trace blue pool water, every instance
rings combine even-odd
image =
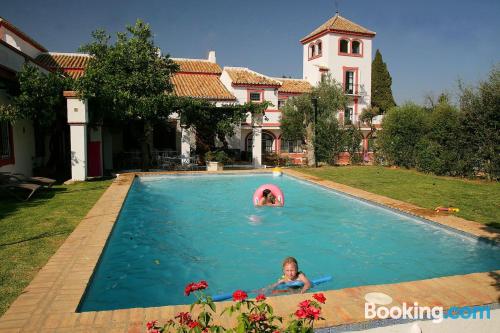
[[[214,294],[241,289],[251,290],[265,286],[275,281],[281,274],[281,261],[288,256],[297,257],[301,269],[311,278],[332,274],[332,282],[318,286],[317,290],[335,289],[363,285],[400,282],[443,276],[500,269],[500,248],[396,212],[287,176],[274,178],[270,175],[238,175],[170,176],[137,178],[133,184],[118,220],[81,304],[80,311],[90,311],[190,303],[194,299],[183,295],[184,286],[191,281],[207,280],[209,284],[208,292]],[[286,198],[286,207],[253,207],[251,200],[254,190],[263,183],[274,183],[282,188]]]

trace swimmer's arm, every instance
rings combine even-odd
[[[285,279],[279,279],[277,282],[269,286],[268,288],[273,289],[277,287],[277,286],[286,282]]]
[[[307,291],[307,290],[311,288],[312,284],[308,278],[307,278],[305,274],[301,273],[298,277],[298,280],[302,281],[304,284],[304,285],[301,290],[301,293],[303,293]]]

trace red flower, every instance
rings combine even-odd
[[[295,313],[295,314],[298,318],[302,319],[307,317],[307,314],[305,310],[303,309],[298,309]]]
[[[245,300],[248,296],[246,292],[242,290],[238,290],[234,292],[232,296],[233,296],[233,301],[241,301]]]
[[[262,301],[266,299],[266,296],[263,294],[259,294],[258,296],[257,294],[256,301]]]
[[[316,293],[318,294],[313,294],[313,298],[317,300],[319,302],[325,304],[326,299],[323,293]]]
[[[178,318],[181,325],[185,324],[189,324],[193,321],[192,320],[190,313],[186,312],[181,312],[174,318]]]
[[[307,315],[308,318],[313,319],[318,319],[319,317],[320,311],[321,310],[312,306],[311,306],[306,309]]]
[[[208,283],[204,280],[199,281],[201,282],[196,283],[192,282],[187,285],[186,284],[185,291],[184,291],[186,296],[189,296],[191,292],[198,290],[202,290],[207,288],[208,287]]]
[[[146,324],[148,330],[150,330],[155,327],[158,322],[157,320],[153,320],[155,321],[151,321]]]
[[[299,303],[299,307],[304,308],[306,308],[310,306],[310,301],[308,300],[304,300],[306,301],[303,301]]]
[[[186,296],[189,296],[192,291],[193,291],[192,288],[194,285],[194,283],[192,282],[190,283],[187,285],[186,284],[185,290],[185,292],[184,290]]]
[[[314,306],[309,300],[306,300],[299,303],[299,308],[295,313],[296,316],[300,319],[304,319],[306,318],[314,320],[318,319],[321,311],[321,309]],[[321,300],[326,300],[322,294],[320,295],[324,298],[319,297],[316,293],[313,297],[320,301]]]
[[[187,325],[191,328],[193,328],[199,326],[201,327],[200,323],[196,321],[193,321],[191,322]]]

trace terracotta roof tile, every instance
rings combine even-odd
[[[311,92],[312,87],[310,83],[308,81],[299,79],[275,78],[282,83],[282,85],[278,90],[278,92],[283,93],[306,93]]]
[[[303,44],[307,39],[325,31],[330,31],[352,33],[363,34],[368,35],[375,36],[376,33],[365,28],[337,14],[305,37],[300,40]]]
[[[252,71],[247,68],[237,67],[226,67],[223,69],[227,72],[231,79],[233,84],[250,85],[262,85],[277,86],[277,87],[281,86],[281,82],[278,81],[264,75]]]
[[[36,57],[36,59],[39,63],[51,69],[56,70],[61,69],[70,76],[74,78],[77,78],[82,76],[86,67],[87,67],[90,56],[86,54],[70,53],[44,53]]]
[[[226,88],[220,80],[218,76],[214,75],[198,74],[189,74],[177,73],[172,78],[172,82],[174,86],[174,92],[177,96],[181,96],[199,98],[210,100],[223,100],[232,101],[236,99]]]
[[[65,71],[63,72],[67,74],[74,79],[77,79],[83,76],[85,72],[84,69],[71,69],[67,70],[63,70]]]
[[[195,59],[188,59],[172,58],[173,61],[178,64],[180,68],[178,72],[198,73],[215,74],[221,74],[222,70],[220,66],[216,63],[211,62],[207,60]]]

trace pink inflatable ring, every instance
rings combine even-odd
[[[264,184],[259,187],[254,193],[253,197],[253,201],[254,205],[259,205],[260,202],[263,197],[263,192],[265,189],[269,189],[274,196],[275,196],[277,201],[274,206],[284,206],[285,202],[284,194],[278,186],[271,184]]]

